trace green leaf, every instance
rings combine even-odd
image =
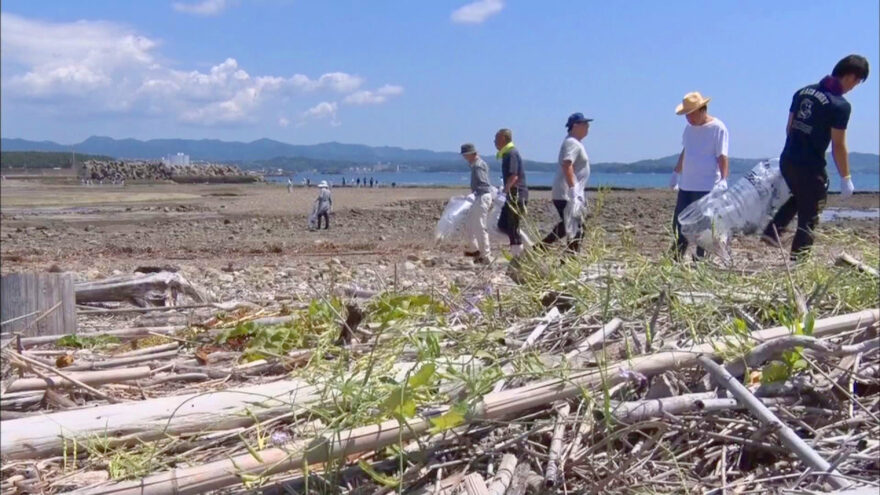
[[[814,328],[815,322],[815,317],[813,312],[808,312],[804,319],[803,329],[803,333],[808,336],[812,336]]]
[[[429,363],[422,366],[414,375],[410,376],[408,383],[409,387],[413,389],[421,387],[429,384],[434,374],[436,367],[434,363]]]
[[[790,375],[790,370],[788,365],[780,361],[772,361],[765,366],[762,370],[761,382],[764,384],[774,383],[786,380]]]
[[[439,416],[430,418],[430,422],[432,423],[431,433],[438,433],[461,425],[465,423],[465,416],[467,412],[467,404],[460,402],[451,408],[445,413]]]
[[[399,480],[396,478],[388,476],[378,472],[368,463],[363,460],[358,460],[358,466],[376,482],[388,488],[396,488],[399,484]]]

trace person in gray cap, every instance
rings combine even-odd
[[[474,202],[468,214],[466,222],[466,231],[470,249],[464,255],[473,257],[476,264],[489,264],[490,249],[489,234],[487,228],[488,215],[492,204],[488,174],[488,165],[477,153],[474,145],[470,143],[461,144],[460,153],[471,168],[470,183],[471,191],[474,196]]]
[[[582,113],[574,113],[568,117],[566,124],[568,132],[561,146],[558,159],[559,166],[552,187],[552,200],[560,218],[559,222],[554,228],[541,242],[541,246],[545,247],[564,237],[568,236],[569,240],[567,248],[571,253],[579,250],[583,234],[580,219],[580,211],[569,211],[573,217],[568,226],[575,228],[576,232],[567,232],[566,225],[566,208],[574,207],[576,203],[580,205],[584,204],[584,191],[590,175],[590,165],[588,155],[581,141],[588,135],[590,123],[593,119],[585,118]]]

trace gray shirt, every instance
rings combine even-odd
[[[573,137],[567,136],[561,146],[559,154],[558,161],[560,167],[557,171],[552,187],[552,199],[557,200],[568,200],[569,187],[562,169],[562,167],[565,161],[571,161],[573,166],[576,183],[575,185],[579,187],[584,188],[589,180],[590,172],[589,158],[582,143]]]
[[[470,164],[471,170],[471,177],[470,181],[471,191],[476,195],[488,194],[490,191],[489,172],[487,163],[483,159],[478,156],[473,164]]]
[[[317,205],[317,209],[318,213],[321,213],[329,211],[332,204],[332,200],[330,190],[326,188],[321,188],[319,192],[318,198],[316,199]]]

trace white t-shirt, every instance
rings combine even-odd
[[[557,171],[552,187],[552,199],[557,200],[569,200],[569,188],[562,169],[563,162],[567,160],[572,162],[574,170],[575,179],[581,187],[585,187],[589,178],[590,170],[589,159],[585,148],[581,142],[573,137],[567,136],[563,142],[560,149],[558,161],[560,167]]]
[[[680,189],[686,191],[711,191],[714,186],[721,178],[717,157],[723,155],[728,156],[728,132],[726,127],[720,119],[714,117],[711,121],[703,125],[696,126],[688,124],[684,130],[682,140],[684,155],[683,165],[679,185]]]

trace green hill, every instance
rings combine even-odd
[[[56,168],[69,169],[73,167],[74,154],[67,152],[18,151],[2,151],[0,154],[0,168],[5,170],[18,169],[49,169]],[[76,163],[80,164],[88,160],[114,160],[109,156],[103,155],[75,154]]]

